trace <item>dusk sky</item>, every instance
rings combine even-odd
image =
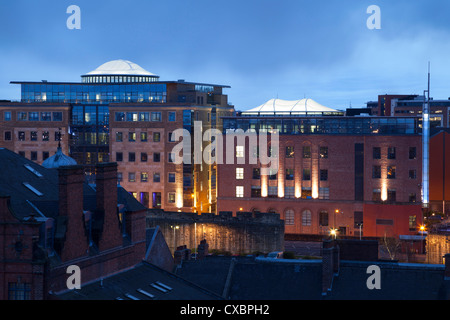
[[[273,98],[295,100],[307,97],[331,108],[364,107],[366,102],[386,93],[422,94],[427,85],[427,64],[431,61],[431,96],[435,99],[448,99],[450,95],[450,1],[408,1],[322,0],[314,1],[292,0],[230,0],[226,1],[186,0],[169,0],[87,1],[83,0],[57,1],[0,1],[0,99],[20,100],[20,86],[10,84],[9,81],[59,81],[80,82],[80,76],[111,60],[120,59],[130,60],[167,81],[182,79],[195,82],[229,85],[225,92],[238,111],[256,107]],[[81,8],[81,30],[69,30],[66,25],[68,6],[74,4]],[[366,11],[369,5],[378,5],[381,10],[381,30],[369,30],[365,23],[370,16]]]

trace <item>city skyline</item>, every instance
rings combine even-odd
[[[177,1],[163,2],[129,2],[111,1],[107,4],[82,1],[41,1],[37,3],[29,1],[19,1],[12,3],[2,3],[0,16],[1,40],[6,50],[0,53],[0,99],[20,100],[20,88],[9,81],[59,81],[80,82],[80,76],[106,62],[115,59],[129,60],[160,76],[162,81],[179,80],[208,82],[232,86],[224,92],[238,111],[256,107],[273,98],[295,100],[307,97],[331,108],[364,107],[367,101],[375,100],[380,93],[421,94],[426,87],[428,62],[431,62],[431,96],[437,99],[445,99],[449,96],[446,54],[450,24],[445,18],[446,9],[450,4],[438,0],[432,3],[399,1],[394,4],[384,1],[348,1],[340,2],[322,1],[312,4],[301,1],[285,1],[273,3],[265,1],[214,3],[199,1],[193,3]],[[81,30],[69,30],[65,22],[70,16],[65,10],[72,4],[79,6],[81,11]],[[365,24],[370,15],[366,12],[368,7],[374,4],[380,7],[381,29],[369,30]]]

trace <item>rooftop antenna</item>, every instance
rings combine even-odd
[[[422,153],[423,151],[422,159],[422,204],[423,208],[428,208],[429,204],[429,149],[430,127],[429,120],[430,98],[430,62],[428,62],[428,83],[427,90],[424,90],[424,99],[422,114]]]

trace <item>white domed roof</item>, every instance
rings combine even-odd
[[[52,156],[46,159],[42,164],[42,166],[49,169],[56,168],[63,166],[77,165],[77,162],[72,158],[64,154],[63,153],[61,147],[58,147],[57,152]]]
[[[337,110],[330,108],[324,106],[311,99],[305,99],[289,101],[285,100],[277,99],[271,99],[265,103],[255,108],[248,110],[242,113],[252,113],[261,112],[274,113],[297,112],[337,112]]]
[[[85,76],[98,75],[117,75],[138,76],[151,76],[156,77],[156,75],[147,71],[138,65],[127,60],[118,59],[120,60],[115,60],[107,62],[103,64],[94,70],[86,74]]]

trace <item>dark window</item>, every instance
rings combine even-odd
[[[260,179],[260,168],[253,168],[253,173],[252,178],[255,179]]]
[[[43,151],[42,154],[43,161],[49,158],[49,152],[45,151]]]
[[[311,178],[311,170],[309,169],[303,169],[303,180],[310,180]]]
[[[25,132],[21,131],[19,131],[18,134],[19,141],[25,141]]]
[[[409,202],[416,202],[416,194],[414,193],[410,193],[409,196]]]
[[[175,173],[169,173],[168,176],[168,182],[170,183],[174,183],[176,179],[175,177]]]
[[[135,152],[129,152],[128,159],[129,162],[135,162]]]
[[[377,179],[381,178],[381,166],[373,166],[372,174],[372,178]]]
[[[324,169],[321,169],[320,172],[320,180],[323,181],[327,181],[328,179],[328,170]]]
[[[324,210],[323,210],[319,212],[319,225],[322,226],[328,226],[329,220],[328,222],[329,215],[328,217],[328,212]]]
[[[129,178],[128,179],[129,182],[135,182],[136,180],[135,174],[134,172],[130,172],[128,175]]]
[[[354,149],[355,156],[354,157],[354,183],[355,201],[364,201],[364,143],[356,143]]]
[[[153,142],[160,142],[160,133],[158,132],[154,132],[153,135]]]
[[[42,134],[42,140],[45,141],[49,141],[49,133],[48,131],[44,131]]]
[[[39,112],[29,112],[28,118],[29,116],[29,121],[39,121]]]
[[[153,153],[153,162],[160,162],[160,153]]]
[[[25,151],[19,151],[18,154],[23,157],[25,157]]]
[[[176,119],[176,112],[168,112],[168,121],[170,122],[174,122]]]
[[[153,192],[152,195],[152,207],[155,208],[161,208],[161,193],[159,192]]]
[[[10,283],[12,282],[8,283],[8,299],[11,300],[30,300],[31,298],[31,284],[29,283]]]
[[[411,169],[410,171],[409,169],[409,179],[416,179],[416,171],[415,169]]]
[[[33,141],[37,141],[37,132],[35,131],[31,131],[30,134],[30,140]]]
[[[116,142],[122,142],[123,140],[123,133],[121,132],[116,132]]]
[[[390,159],[396,159],[396,148],[394,147],[389,147],[388,150],[387,158]]]
[[[387,201],[391,202],[395,202],[396,200],[396,190],[394,189],[388,189],[387,194]]]
[[[37,151],[31,151],[30,158],[30,160],[35,161],[37,160]]]
[[[393,225],[393,220],[389,219],[376,219],[376,224],[379,225]]]
[[[373,159],[381,159],[381,148],[379,147],[373,147]]]
[[[409,150],[409,159],[416,159],[416,147],[410,147]]]
[[[51,121],[51,112],[41,112],[41,121]]]
[[[148,158],[147,153],[141,153],[141,162],[147,162]]]
[[[319,152],[319,154],[320,158],[324,158],[324,159],[328,158],[328,147],[320,147]]]
[[[294,169],[286,169],[286,175],[285,179],[288,180],[294,180]]]
[[[123,153],[121,152],[116,152],[116,161],[119,162],[123,161]]]
[[[270,169],[269,170],[269,180],[277,180],[277,171]]]
[[[62,121],[62,112],[53,112],[53,121]]]
[[[381,201],[381,189],[374,189],[373,192],[372,197],[372,201],[378,202]]]
[[[251,189],[251,197],[260,198],[261,196],[261,187],[259,186],[252,186]]]
[[[160,182],[160,173],[154,173],[153,176],[153,182],[158,183]]]
[[[303,158],[311,158],[311,147],[309,146],[304,146],[303,149]]]
[[[4,134],[4,140],[6,141],[10,141],[12,140],[12,136],[11,131],[5,131]]]

